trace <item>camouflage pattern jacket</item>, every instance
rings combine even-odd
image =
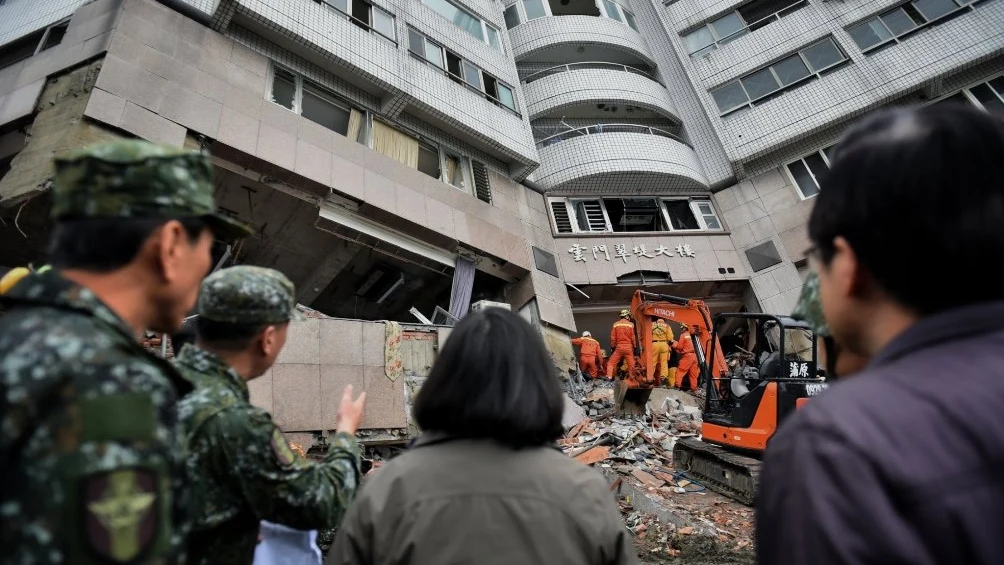
[[[246,565],[252,562],[261,519],[300,529],[319,529],[338,525],[354,496],[360,477],[360,447],[353,436],[341,432],[331,438],[329,451],[322,461],[317,462],[298,456],[290,447],[267,411],[250,405],[247,384],[219,356],[189,344],[184,347],[175,361],[181,372],[195,384],[197,390],[180,402],[179,415],[185,428],[188,451],[187,468],[190,478],[192,535],[188,541],[188,558],[191,565]]]
[[[125,322],[89,291],[51,272],[26,276],[1,299],[8,312],[0,319],[0,547],[4,565],[55,563],[87,564],[117,562],[156,564],[177,562],[184,515],[180,500],[183,475],[183,458],[175,411],[178,398],[192,388],[170,364],[144,351]]]

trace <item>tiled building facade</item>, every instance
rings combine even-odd
[[[412,311],[441,322],[456,301],[454,279],[476,299],[506,302],[546,330],[553,347],[565,333],[589,329],[601,337],[635,288],[704,299],[716,310],[791,311],[804,270],[805,225],[828,149],[852,120],[881,106],[961,98],[984,108],[1004,107],[1004,2],[1000,0],[844,0],[664,0],[1,0],[0,16],[0,266],[44,260],[51,156],[85,143],[127,135],[208,149],[217,165],[217,196],[225,210],[257,227],[258,235],[241,242],[219,242],[218,259],[274,266],[288,273],[300,287],[299,301],[334,317],[416,322]]]

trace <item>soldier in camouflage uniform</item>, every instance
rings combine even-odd
[[[827,380],[831,381],[841,377],[847,376],[861,370],[867,365],[868,359],[841,348],[831,336],[822,311],[822,306],[819,294],[819,280],[815,271],[810,271],[803,285],[799,299],[792,313],[792,318],[806,321],[812,328],[824,346],[824,365],[826,370]]]
[[[174,331],[196,300],[199,283],[211,264],[212,230],[232,235],[249,233],[245,228],[215,213],[211,164],[205,155],[138,141],[121,141],[80,149],[55,161],[52,215],[55,224],[49,249],[53,271],[28,274],[0,298],[7,312],[0,320],[0,549],[0,562],[9,565],[53,563],[173,563],[179,560],[185,518],[181,502],[183,463],[175,402],[192,387],[166,362],[146,352],[137,341],[143,330]]]
[[[323,460],[315,463],[294,453],[267,411],[250,405],[247,382],[267,372],[284,345],[289,321],[302,315],[295,309],[294,284],[278,271],[252,266],[237,266],[217,271],[203,282],[195,321],[196,345],[186,345],[174,362],[197,389],[180,403],[179,414],[185,428],[189,454],[187,462],[192,491],[191,519],[193,530],[188,542],[188,562],[195,565],[251,564],[261,519],[300,529],[316,529],[337,526],[355,493],[360,475],[360,447],[353,435],[361,418],[365,393],[353,403],[349,386],[343,395],[337,431]]]

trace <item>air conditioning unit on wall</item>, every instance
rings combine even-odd
[[[484,310],[488,308],[501,308],[512,311],[509,303],[505,303],[483,300],[471,304],[471,312],[478,312]]]

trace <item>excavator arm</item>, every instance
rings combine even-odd
[[[615,409],[620,413],[643,413],[652,389],[660,385],[660,377],[653,353],[652,329],[654,319],[664,319],[676,337],[680,335],[682,326],[686,326],[695,341],[695,349],[699,349],[698,359],[702,361],[701,374],[719,374],[725,366],[724,358],[719,350],[711,361],[705,358],[710,349],[713,323],[710,311],[703,301],[637,290],[633,296],[630,312],[634,323],[637,343],[636,365],[626,373],[619,373],[615,393]],[[712,367],[707,367],[707,363],[711,363]]]

